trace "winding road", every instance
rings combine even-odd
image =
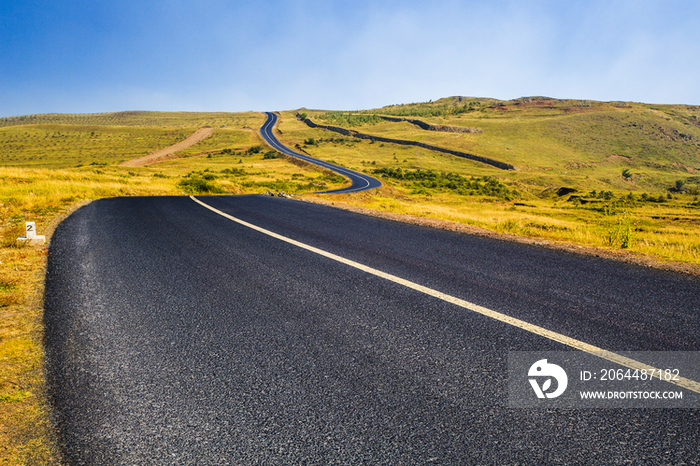
[[[100,199],[78,210],[57,227],[50,245],[45,287],[45,342],[50,396],[66,463],[78,465],[161,464],[165,465],[328,464],[700,464],[700,409],[516,409],[508,403],[509,353],[516,351],[554,351],[578,354],[570,340],[610,351],[700,351],[700,281],[696,278],[538,247],[404,224],[295,200],[258,196],[206,196]]]
[[[292,150],[281,143],[279,141],[273,133],[278,117],[274,112],[266,112],[267,119],[260,130],[260,135],[271,147],[280,152],[289,156],[298,158],[327,169],[339,174],[351,180],[351,186],[335,190],[328,191],[324,192],[337,194],[359,192],[380,187],[382,182],[368,175],[339,166]]]

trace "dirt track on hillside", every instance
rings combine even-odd
[[[185,149],[210,136],[214,132],[214,128],[206,127],[197,130],[187,138],[184,140],[166,148],[161,149],[146,156],[126,161],[119,164],[121,166],[125,166],[132,167],[148,165],[164,160],[174,158],[173,155],[177,152]]]

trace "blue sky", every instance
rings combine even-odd
[[[0,116],[55,112],[86,113],[128,110],[255,111],[307,108],[354,110],[428,100],[455,95],[509,99],[536,94],[564,98],[700,105],[700,1],[612,0],[565,1],[557,0],[484,1],[306,0],[235,1],[217,0],[0,0]]]

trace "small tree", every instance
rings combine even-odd
[[[622,171],[622,175],[626,180],[630,179],[633,175],[630,169],[628,168],[627,168]]]

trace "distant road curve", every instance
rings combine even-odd
[[[341,127],[325,125],[320,125],[313,122],[309,117],[303,121],[311,128],[318,128],[339,133],[347,136],[374,141],[384,142],[394,144],[414,146],[419,147],[438,152],[445,153],[459,157],[483,163],[504,170],[515,170],[514,166],[510,164],[496,160],[464,152],[427,144],[421,142],[408,140],[395,139],[361,133],[349,130]]]
[[[267,119],[261,128],[259,132],[262,138],[274,149],[288,156],[295,157],[332,171],[350,179],[352,184],[348,187],[324,192],[338,194],[359,192],[380,187],[383,184],[378,180],[365,174],[342,167],[292,150],[279,142],[273,133],[273,129],[278,119],[277,115],[271,112],[266,112]]]

